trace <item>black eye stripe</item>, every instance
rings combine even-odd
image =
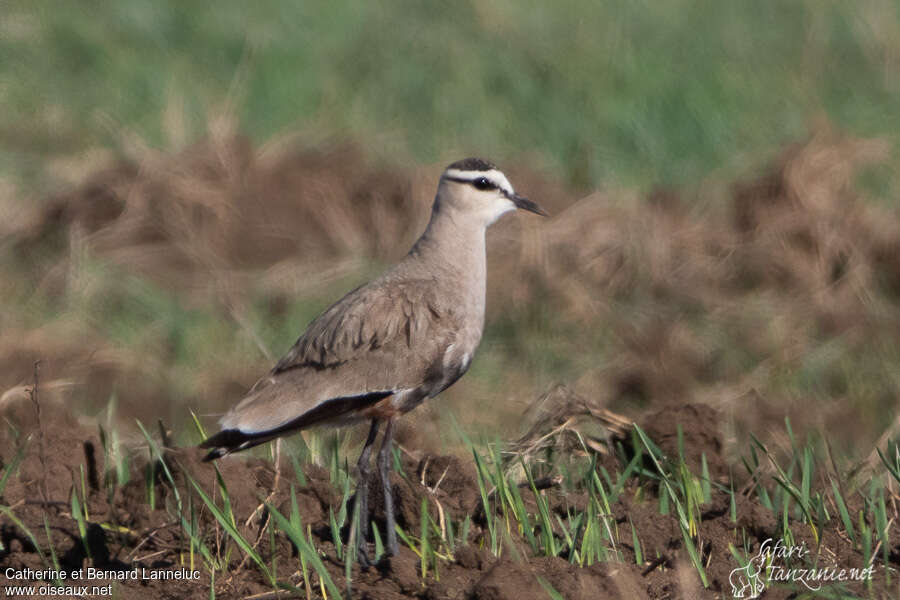
[[[495,184],[484,177],[479,177],[472,182],[473,186],[480,190],[488,190],[497,188],[496,184]]]
[[[470,179],[455,177],[446,177],[448,180],[460,183],[469,184],[481,191],[500,189],[497,184],[485,177],[478,177],[474,179]]]

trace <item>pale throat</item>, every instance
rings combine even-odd
[[[413,250],[419,257],[430,273],[444,273],[440,280],[447,283],[446,295],[459,297],[459,302],[478,314],[483,316],[485,301],[486,273],[486,247],[485,236],[488,225],[480,215],[472,215],[452,214],[448,212],[435,215]]]
[[[496,204],[493,209],[489,214],[485,227],[488,227],[493,224],[502,216],[515,210],[516,206],[511,202],[505,199]]]

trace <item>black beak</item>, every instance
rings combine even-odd
[[[546,217],[550,216],[544,209],[534,202],[527,199],[527,198],[514,194],[507,197],[515,204],[518,209],[522,209]]]

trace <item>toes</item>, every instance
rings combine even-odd
[[[362,548],[358,548],[358,562],[361,568],[366,569],[374,565],[373,564],[368,555],[368,551]]]

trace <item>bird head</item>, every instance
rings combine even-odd
[[[545,216],[549,215],[538,204],[517,194],[505,175],[491,162],[477,158],[468,158],[456,162],[448,166],[442,175],[438,189],[437,204],[439,208],[452,208],[467,214],[477,216],[488,226],[504,214],[512,210],[521,209]]]

